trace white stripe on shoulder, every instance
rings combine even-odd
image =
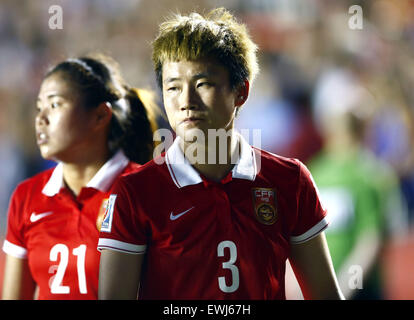
[[[3,251],[7,254],[17,258],[26,259],[27,257],[27,250],[24,248],[20,246],[14,244],[6,240],[5,240],[3,244]]]
[[[328,226],[329,222],[329,221],[326,215],[324,218],[311,228],[309,230],[302,234],[297,236],[291,236],[289,241],[293,244],[298,244],[303,243],[315,237],[320,233]]]
[[[133,254],[141,254],[145,253],[147,245],[136,245],[124,242],[117,240],[105,238],[100,238],[98,242],[98,246],[97,248],[100,252],[105,249],[116,251]]]

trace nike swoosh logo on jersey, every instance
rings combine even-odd
[[[179,214],[175,215],[174,216],[172,211],[170,214],[170,220],[175,220],[182,216],[194,208],[194,206],[190,208],[185,211],[184,211]]]
[[[46,212],[38,214],[37,214],[34,212],[31,214],[30,219],[31,222],[35,222],[47,216],[52,214],[53,213],[51,210],[50,212]]]

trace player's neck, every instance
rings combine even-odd
[[[85,157],[80,162],[63,163],[63,172],[64,182],[66,186],[75,196],[79,195],[82,188],[86,186],[88,182],[92,179],[102,166],[106,163],[110,156],[109,151],[106,151],[98,154],[92,155],[89,158]]]
[[[208,179],[214,181],[219,182],[232,170],[234,166],[239,160],[238,145],[240,143],[237,135],[231,134],[223,140],[218,139],[210,140],[208,138],[205,144],[183,143],[182,147],[187,159],[196,170]]]

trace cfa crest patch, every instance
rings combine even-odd
[[[257,220],[262,223],[266,225],[271,225],[275,223],[277,219],[276,200],[276,195],[274,189],[266,188],[252,188],[253,204]]]
[[[115,202],[117,195],[112,194],[107,201],[105,213],[103,217],[103,218],[100,230],[102,232],[111,232],[112,223],[113,217],[113,213]]]

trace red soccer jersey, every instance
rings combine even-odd
[[[100,254],[97,250],[99,217],[103,214],[112,185],[120,175],[136,171],[140,165],[130,162],[121,152],[117,152],[96,174],[76,199],[63,185],[63,177],[62,164],[58,164],[56,168],[45,171],[21,183],[16,189],[12,197],[9,209],[7,235],[2,249],[9,255],[20,258],[27,258],[32,276],[39,288],[39,299],[97,299]]]
[[[105,226],[101,229],[98,250],[107,249],[146,255],[142,272],[139,299],[285,299],[284,277],[286,260],[289,254],[290,244],[304,242],[319,234],[327,225],[326,212],[322,207],[310,173],[298,160],[283,158],[252,147],[241,137],[241,157],[228,176],[219,183],[211,182],[200,176],[184,157],[178,145],[178,138],[161,159],[166,161],[161,164],[151,161],[136,172],[119,180],[113,191]]]

